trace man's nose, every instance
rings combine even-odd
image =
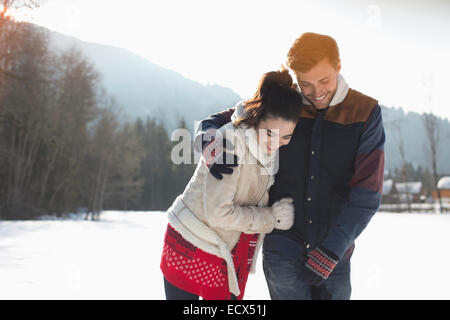
[[[318,88],[315,86],[311,86],[310,90],[310,94],[315,97],[316,97],[317,91],[318,93]]]

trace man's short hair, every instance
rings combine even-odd
[[[287,66],[292,70],[296,72],[307,72],[323,59],[328,59],[332,66],[337,67],[338,63],[340,60],[338,47],[336,42],[331,36],[308,32],[303,34],[295,40],[288,53],[287,58]]]

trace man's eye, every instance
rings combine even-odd
[[[309,83],[302,83],[302,86],[309,86]]]

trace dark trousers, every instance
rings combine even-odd
[[[264,241],[263,250],[263,267],[270,294],[272,300],[346,300],[350,299],[351,292],[350,273],[350,258],[348,257],[342,259],[337,265],[326,281],[321,286],[310,286],[302,282],[300,275],[301,271],[306,259],[306,249],[304,244],[284,236],[276,235],[267,235]]]
[[[166,300],[199,300],[199,296],[188,292],[177,287],[172,284],[164,278],[164,283],[166,298]],[[236,300],[237,298],[235,295],[231,294],[231,300]]]
[[[166,298],[166,300],[199,300],[199,296],[180,289],[172,284],[165,278],[164,279],[164,283]]]

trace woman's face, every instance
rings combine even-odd
[[[256,127],[258,143],[269,155],[280,147],[289,143],[296,125],[296,122],[291,121],[280,118],[267,117],[269,118],[261,121]]]

